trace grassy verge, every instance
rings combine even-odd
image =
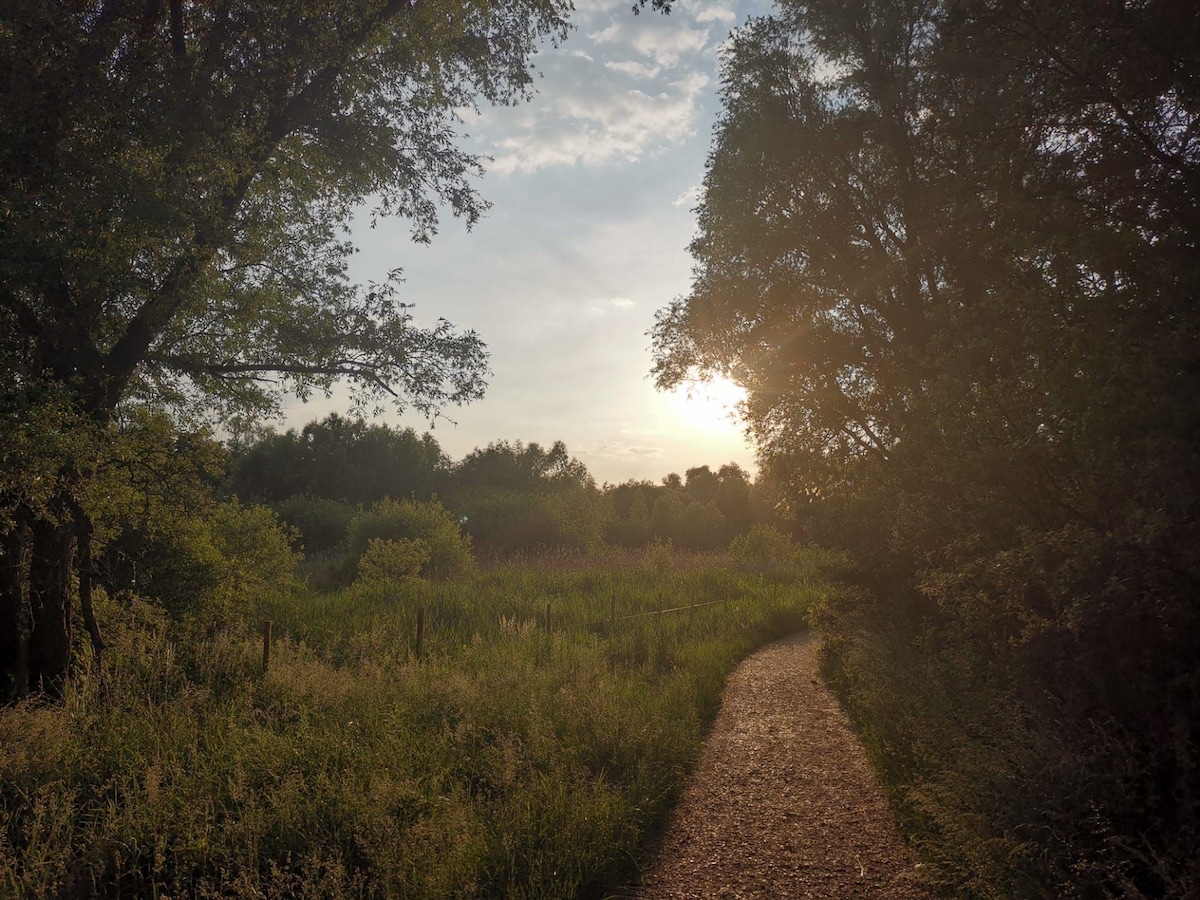
[[[631,878],[642,849],[680,789],[718,704],[725,675],[757,644],[801,628],[820,588],[802,578],[735,575],[713,559],[672,561],[496,567],[441,585],[395,585],[318,594],[304,590],[275,598],[263,612],[277,624],[270,671],[262,676],[260,639],[250,632],[221,632],[181,645],[151,609],[123,609],[106,678],[78,678],[62,706],[27,705],[0,712],[0,896],[599,897]],[[416,611],[424,607],[428,623],[422,658],[413,656]],[[704,603],[699,609],[656,615],[658,608]],[[610,626],[614,600],[621,620]],[[544,631],[548,604],[553,631]]]

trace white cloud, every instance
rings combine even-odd
[[[672,202],[672,205],[677,208],[692,208],[699,200],[701,189],[699,185],[694,185],[682,191]]]
[[[615,297],[610,300],[610,303],[614,306],[623,309],[629,309],[635,307],[636,305],[634,301],[628,298],[622,297]]]
[[[694,133],[701,95],[710,79],[699,71],[665,84],[665,89],[653,95],[640,90],[618,90],[612,85],[592,85],[551,97],[538,98],[543,102],[528,105],[507,136],[494,140],[495,158],[490,170],[498,173],[531,172],[555,165],[598,165],[619,159],[633,162],[649,150],[685,139]]]
[[[682,58],[702,50],[707,43],[708,31],[681,26],[678,22],[669,23],[671,27],[665,27],[661,24],[649,27],[639,16],[614,20],[607,28],[587,35],[595,42],[602,45],[612,45],[629,48],[644,56],[652,59],[660,66],[669,68],[678,65]]]
[[[653,446],[643,446],[631,445],[621,441],[604,441],[592,452],[600,456],[621,458],[626,457],[655,457],[662,456],[665,452],[664,448]]]
[[[737,15],[734,9],[717,4],[706,4],[696,13],[695,18],[697,22],[718,22],[728,24],[736,20]]]
[[[661,71],[661,66],[650,66],[634,61],[621,61],[617,62],[604,62],[605,67],[611,70],[637,78],[656,78]]]

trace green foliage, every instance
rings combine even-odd
[[[455,467],[449,479],[449,506],[466,520],[465,527],[481,550],[502,554],[550,548],[584,551],[595,549],[602,543],[610,509],[583,463],[571,457],[561,440],[547,450],[536,444],[497,442],[468,455]]]
[[[207,521],[198,546],[183,548],[185,554],[193,553],[207,557],[209,547],[217,562],[210,584],[199,594],[200,606],[193,614],[204,627],[211,627],[255,611],[268,596],[276,596],[290,589],[298,558],[291,548],[293,535],[281,524],[273,511],[263,506],[244,506],[235,499],[218,504]]]
[[[358,562],[358,581],[370,585],[383,585],[391,583],[403,583],[420,577],[422,571],[430,562],[431,554],[429,546],[424,540],[402,538],[397,540],[370,539],[366,550]]]
[[[481,450],[475,450],[454,467],[453,481],[459,489],[486,487],[497,487],[521,491],[552,491],[563,488],[584,487],[594,483],[583,464],[570,456],[564,442],[556,441],[548,451],[536,443],[498,441]]]
[[[414,583],[320,595],[279,595],[268,611],[278,630],[269,673],[263,677],[258,636],[229,629],[180,647],[151,607],[109,607],[111,668],[105,679],[74,679],[62,706],[28,703],[0,711],[0,886],[13,896],[230,896],[567,897],[611,895],[636,878],[636,865],[680,790],[716,709],[726,673],[755,645],[796,628],[812,594],[763,592],[709,562],[663,575],[611,567],[508,567],[436,584]],[[727,600],[688,614],[626,620],[611,634],[602,625],[614,594],[621,614],[653,611],[664,590],[699,601]],[[426,650],[420,662],[409,655],[417,606],[427,608]],[[549,638],[538,624],[549,596],[559,625]]]
[[[247,619],[254,614],[265,596],[288,590],[298,558],[290,546],[294,535],[280,523],[273,512],[265,507],[241,505],[237,500],[208,504],[199,510],[164,509],[142,522],[138,530],[127,529],[106,548],[106,555],[113,560],[108,580],[118,588],[150,599],[178,620],[190,623],[194,627],[208,629]]]
[[[349,526],[347,538],[348,551],[345,564],[355,572],[372,540],[420,542],[427,554],[419,573],[426,578],[447,578],[466,572],[474,566],[470,537],[463,534],[456,519],[437,501],[385,500],[355,515]]]
[[[712,550],[724,546],[728,540],[726,518],[720,511],[715,499],[690,502],[684,510],[679,526],[679,544],[687,549],[700,550]]]
[[[731,536],[742,533],[750,527],[758,515],[752,501],[749,474],[733,463],[722,466],[715,474],[707,465],[687,469],[686,482],[677,475],[668,475],[661,485],[633,481],[606,487],[605,492],[612,506],[612,515],[606,527],[606,540],[619,546],[640,547],[654,539],[671,541],[685,549],[710,550],[725,546]]]
[[[733,539],[728,548],[728,555],[731,562],[742,571],[767,574],[791,570],[796,563],[798,546],[788,536],[772,526],[756,525],[748,532]]]
[[[265,593],[281,591],[290,583],[297,558],[288,544],[296,536],[267,508],[215,500],[216,489],[226,472],[227,454],[205,431],[189,432],[177,429],[163,413],[136,407],[125,410],[112,425],[104,455],[99,458],[84,508],[92,519],[97,568],[102,581],[113,593],[138,595],[160,604],[176,619],[213,627],[244,617]]]
[[[606,524],[605,539],[612,544],[625,547],[641,547],[650,541],[652,536],[650,506],[647,497],[653,497],[654,486],[647,482],[639,483],[631,481],[620,485],[608,487],[606,493],[612,508],[612,515]]]
[[[386,425],[370,424],[361,419],[346,419],[334,413],[321,421],[307,424],[299,434],[293,429],[282,435],[270,434],[250,445],[235,461],[229,480],[230,490],[240,496],[261,501],[283,502],[300,495],[316,498],[326,498],[353,504],[370,504],[386,497],[429,500],[449,463],[431,434],[418,436],[413,429],[392,429]]]
[[[659,495],[654,501],[651,517],[651,529],[658,540],[670,541],[680,533],[687,502],[683,495],[678,490],[669,490]]]

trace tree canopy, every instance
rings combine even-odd
[[[437,482],[449,468],[449,460],[431,434],[417,435],[412,428],[399,429],[333,414],[322,420],[311,422],[298,432],[293,428],[282,434],[268,434],[241,453],[234,462],[228,488],[241,498],[275,502],[298,496],[321,497],[357,504],[374,502],[386,497],[428,499],[436,492]]]
[[[1131,879],[1180,878],[1180,870],[1152,875],[1143,860],[1196,858],[1184,835],[1198,808],[1177,798],[1198,795],[1186,761],[1196,750],[1197,703],[1194,646],[1200,631],[1193,590],[1200,572],[1196,485],[1200,384],[1197,247],[1200,236],[1200,9],[1176,2],[856,0],[787,0],[734,34],[722,63],[723,104],[701,196],[692,291],[660,311],[653,334],[659,384],[673,386],[695,371],[730,375],[751,392],[745,411],[768,477],[814,534],[856,551],[861,580],[889,604],[844,606],[833,632],[849,647],[916,634],[900,653],[928,652],[921,678],[938,676],[963,711],[991,696],[997,706],[1018,703],[1046,737],[1071,746],[1025,806],[965,770],[967,756],[941,746],[933,769],[980,787],[962,813],[1016,832],[1060,814],[1041,861],[1024,860],[1042,878],[1111,879],[1100,845],[1135,833],[1151,845],[1112,863]],[[1034,742],[993,717],[979,727],[1003,771]],[[936,724],[908,711],[890,749],[903,758],[935,743]],[[872,652],[841,657],[865,682],[888,683]],[[1121,765],[1141,766],[1136,790],[1121,780]],[[1094,796],[1094,819],[1065,795]],[[1157,737],[1167,733],[1190,735],[1170,750]],[[1124,791],[1160,798],[1138,809]],[[952,660],[933,651],[961,647]]]
[[[0,101],[0,184],[5,224],[0,241],[0,307],[7,373],[23,382],[45,377],[69,385],[90,410],[108,409],[125,396],[187,401],[209,407],[272,406],[263,380],[273,375],[301,394],[346,378],[362,403],[399,395],[423,410],[480,397],[486,367],[483,346],[473,332],[457,333],[445,322],[418,328],[392,281],[360,287],[347,278],[348,241],[343,229],[353,211],[368,201],[376,214],[407,217],[416,240],[429,240],[441,205],[473,224],[485,207],[470,183],[481,162],[455,144],[456,109],[521,97],[529,85],[528,57],[539,38],[563,36],[567,5],[553,2],[459,3],[355,2],[200,3],[196,2],[9,3],[0,18],[0,65],[8,88]]]

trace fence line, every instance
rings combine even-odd
[[[612,613],[608,619],[562,625],[563,630],[576,629],[586,629],[608,625],[614,627],[616,623],[651,616],[660,617],[664,614],[693,610],[730,602],[731,597],[700,603],[667,608],[661,606],[662,600],[660,595],[658,609],[616,616],[616,598],[614,594],[610,601]],[[426,625],[426,608],[422,606],[417,609],[416,621],[415,642],[413,656],[419,659],[423,654]],[[273,621],[263,621],[263,652],[262,673],[266,675],[269,665],[271,648],[273,641]],[[552,634],[552,604],[546,603],[542,624],[547,635]]]
[[[730,597],[697,604],[668,608],[661,608],[654,610],[618,616],[613,616],[608,619],[576,624],[574,628],[587,628],[649,616],[657,616],[663,614],[691,610],[729,602]]]

